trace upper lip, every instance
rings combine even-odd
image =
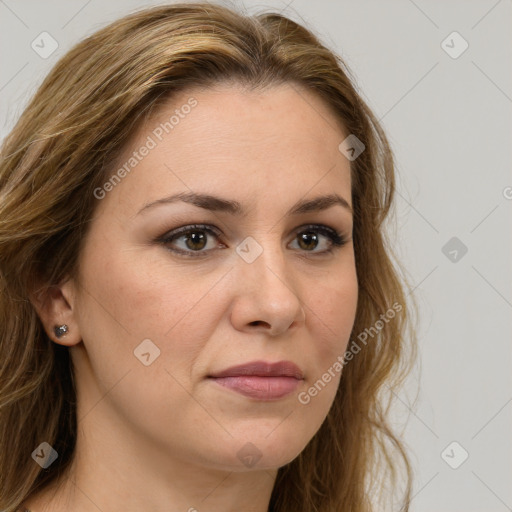
[[[209,377],[218,378],[226,377],[245,376],[278,377],[293,377],[297,379],[303,379],[303,373],[297,365],[290,361],[267,362],[265,361],[252,361],[231,367],[216,373],[209,375]]]

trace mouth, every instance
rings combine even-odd
[[[291,361],[282,361],[274,363],[262,361],[254,361],[244,364],[235,366],[208,376],[209,379],[218,384],[233,391],[253,399],[264,401],[278,400],[292,393],[300,384],[304,378],[301,369]]]

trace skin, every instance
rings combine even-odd
[[[142,125],[127,144],[120,166],[146,141],[149,134],[192,96],[199,104],[118,184],[99,202],[80,259],[80,282],[70,279],[60,284],[44,302],[33,301],[49,336],[56,342],[69,347],[74,365],[78,394],[78,439],[73,471],[25,503],[32,511],[179,511],[202,512],[267,511],[278,468],[295,459],[319,429],[332,404],[340,379],[340,373],[305,406],[297,400],[298,393],[311,387],[345,351],[355,319],[358,287],[352,238],[352,211],[338,204],[322,211],[290,215],[286,213],[296,201],[336,193],[351,205],[350,163],[337,148],[347,135],[325,104],[309,91],[285,84],[256,92],[225,84],[214,88],[182,92]],[[210,373],[252,360],[292,360],[305,374],[296,392],[276,401],[259,401],[229,390],[206,378]],[[137,214],[144,205],[177,192],[207,193],[240,202],[248,210],[245,217],[210,211],[182,202],[157,206]],[[194,222],[218,227],[220,237],[210,234],[206,245],[187,243],[183,236],[166,245],[154,240],[174,229]],[[347,243],[330,254],[323,252],[331,246],[329,237],[316,230],[317,242],[298,243],[303,224],[321,224],[345,234]],[[133,354],[137,346],[148,337],[160,349],[160,355],[147,367]],[[264,251],[250,264],[235,249],[250,235]],[[262,457],[250,468],[236,454],[249,441]],[[170,248],[192,251],[198,246],[207,256],[194,258],[173,253]],[[53,325],[67,324],[70,332],[59,340],[53,332]]]

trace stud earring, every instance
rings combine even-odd
[[[57,338],[58,337],[59,338],[66,334],[68,331],[69,330],[67,325],[65,324],[62,325],[54,327],[54,332]]]

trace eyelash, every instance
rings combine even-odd
[[[309,225],[301,226],[297,235],[308,232],[315,231],[329,238],[331,242],[331,247],[326,250],[318,252],[310,251],[304,251],[315,255],[327,255],[332,253],[339,249],[347,243],[347,239],[337,231],[327,226],[311,224]],[[171,242],[193,232],[202,231],[210,234],[218,238],[221,234],[219,230],[211,226],[199,224],[193,224],[178,228],[159,237],[156,241],[166,246]],[[167,249],[182,256],[195,258],[202,257],[213,250],[188,251],[180,249],[173,249],[169,248]]]

